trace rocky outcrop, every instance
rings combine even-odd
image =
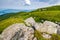
[[[60,26],[57,24],[53,22],[49,21],[45,21],[42,23],[36,23],[35,20],[31,17],[25,20],[25,21],[28,26],[31,26],[32,24],[32,27],[39,31],[39,32],[51,34],[60,34]]]
[[[54,23],[49,21],[46,21],[42,23],[36,23],[34,19],[31,17],[27,19],[26,18],[25,22],[28,26],[32,26],[37,30],[41,32],[46,32],[50,34],[51,34],[55,33],[56,35],[57,31],[57,24]]]
[[[49,21],[45,21],[43,23],[37,23],[37,22],[35,22],[35,20],[31,17],[27,19],[24,22],[25,22],[25,24],[22,23],[16,23],[16,24],[14,24],[5,29],[0,36],[0,40],[37,40],[37,38],[36,37],[34,37],[34,30],[36,30],[43,33],[42,36],[47,39],[51,38],[51,35],[50,34],[60,34],[60,26],[52,22]],[[25,25],[26,24],[26,25]],[[47,34],[46,34],[47,33]]]
[[[43,26],[47,28],[47,31],[46,32],[50,34],[54,34],[53,33],[57,34],[57,24],[54,23],[49,21],[45,21],[43,24]]]
[[[25,25],[21,23],[16,23],[18,24],[14,24],[10,26],[3,31],[1,35],[3,37],[0,39],[7,40],[34,40],[35,39],[34,36],[34,32],[33,28],[25,26]]]
[[[54,23],[49,21],[45,21],[44,23],[38,23],[40,24],[35,23],[34,27],[37,28],[35,29],[41,32],[46,32],[50,34],[55,34],[53,33],[57,34],[57,24]]]
[[[36,23],[34,19],[31,17],[27,19],[26,18],[25,23],[29,26],[33,25],[32,26],[33,28],[38,31],[44,33],[49,33],[47,34],[43,34],[43,37],[46,37],[47,35],[47,38],[51,38],[51,35],[48,34],[60,34],[60,27],[58,26],[59,25],[50,21],[45,21],[42,23]]]

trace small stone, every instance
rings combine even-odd
[[[43,32],[42,36],[47,39],[50,39],[51,37],[51,35],[44,33]]]
[[[41,20],[41,22],[44,22],[44,20]]]
[[[36,36],[33,40],[37,40]]]

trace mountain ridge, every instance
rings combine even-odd
[[[5,10],[0,10],[0,15],[2,15],[8,13],[12,13],[23,12],[21,11],[25,12],[28,12],[32,10],[26,10],[14,9],[3,9]]]

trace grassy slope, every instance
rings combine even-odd
[[[17,23],[25,22],[24,21],[25,19],[29,17],[33,17],[34,18],[36,22],[41,22],[41,20],[47,20],[55,22],[56,21],[60,22],[60,6],[56,6],[52,7],[49,7],[40,9],[30,12],[21,12],[14,14],[15,13],[7,14],[0,16],[0,33],[7,27],[12,24]],[[43,38],[39,36],[40,34],[40,33],[36,31],[35,34],[36,37],[38,37],[38,40],[42,40],[43,39],[43,40],[47,40]],[[59,40],[60,38],[60,36],[55,35],[54,34],[50,40]],[[54,38],[59,37],[56,39]],[[41,39],[41,38],[42,38],[42,39]]]
[[[60,10],[60,5],[56,5],[56,6],[49,7],[41,8],[41,10],[50,11],[54,11],[52,10],[56,11]]]

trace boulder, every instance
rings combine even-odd
[[[18,23],[14,24],[10,26],[3,31],[1,35],[3,40],[33,40],[34,36],[34,29],[30,27],[25,26],[23,23]]]
[[[42,24],[45,26],[51,26],[56,28],[57,26],[58,25],[50,21],[46,21]]]
[[[23,22],[25,22],[27,26],[31,26],[32,24],[32,27],[35,23],[35,20],[31,17],[27,19]]]
[[[46,32],[50,34],[54,34],[52,33],[57,34],[57,24],[54,23],[49,21],[45,21],[43,24],[43,26],[47,28],[47,31]]]
[[[20,26],[26,26],[23,24],[16,24],[18,23],[14,24],[10,26],[3,31],[1,35],[2,35],[4,40],[9,40],[14,36],[16,32],[20,30]]]
[[[35,29],[39,31],[40,32],[45,32],[51,34],[57,34],[57,24],[54,23],[49,21],[45,21],[44,23],[35,23],[35,26],[34,24]]]
[[[57,28],[55,28],[52,26],[48,26],[47,33],[52,34],[57,34]]]

